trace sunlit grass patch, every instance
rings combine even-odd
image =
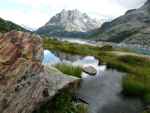
[[[77,77],[81,78],[82,70],[82,68],[78,66],[74,66],[71,64],[59,63],[61,64],[56,64],[55,67],[59,70],[65,74]]]

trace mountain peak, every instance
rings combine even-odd
[[[67,10],[63,9],[60,13],[57,13],[64,16],[69,16],[67,17],[71,16],[69,17],[74,16],[79,16],[83,14],[78,10],[76,9],[71,10]]]
[[[48,32],[48,34],[54,34],[52,33],[56,34],[61,32],[68,32],[66,33],[75,32],[87,32],[97,28],[100,27],[100,23],[94,19],[90,18],[86,13],[83,13],[76,9],[71,10],[67,10],[63,9],[60,13],[58,13],[49,20],[45,25],[46,26],[44,26],[38,30],[41,34],[41,30],[42,32],[44,28],[44,31]],[[56,32],[58,33],[55,33]]]

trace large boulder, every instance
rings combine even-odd
[[[89,74],[90,75],[96,75],[97,71],[93,66],[84,66],[83,69],[84,72]]]
[[[21,32],[12,31],[12,32],[7,33],[0,36],[0,113],[31,113],[37,108],[39,108],[42,103],[47,101],[55,96],[56,93],[62,89],[68,86],[69,88],[69,84],[73,84],[74,82],[78,83],[78,79],[73,77],[68,77],[66,76],[54,69],[48,68],[45,69],[41,63],[43,58],[43,52],[42,41],[40,37],[34,34]]]

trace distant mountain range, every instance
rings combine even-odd
[[[62,11],[54,16],[43,26],[37,30],[37,34],[38,33],[42,35],[53,36],[70,37],[79,37],[81,36],[90,34],[92,30],[96,29],[96,28],[100,27],[100,22],[96,21],[95,19],[91,19],[86,13],[81,13],[80,11],[76,10],[62,10]]]
[[[32,28],[27,25],[22,24],[21,27],[23,27],[25,29],[33,32],[36,31],[36,28]]]
[[[23,31],[28,31],[26,29],[10,21],[5,20],[1,18],[0,19],[0,31],[1,33],[8,32],[12,30]]]
[[[150,0],[147,0],[147,1],[143,6],[138,9],[133,9],[126,12],[125,15],[122,16],[110,22],[107,22],[103,24],[101,28],[97,29],[96,33],[92,36],[91,35],[91,39],[93,39],[99,41],[107,41],[112,42],[123,43],[139,45],[146,47],[150,47]]]
[[[63,10],[59,13],[54,16],[43,26],[36,31],[34,32],[41,35],[48,36],[69,37],[77,37],[79,38],[84,37],[84,38],[88,37],[88,39],[99,41],[103,41],[112,42],[135,45],[139,45],[145,47],[150,47],[150,0],[146,0],[148,1],[141,7],[137,9],[133,9],[126,12],[124,15],[117,18],[110,22],[105,22],[105,23],[101,25],[101,22],[94,19],[92,19],[85,13],[81,13],[80,11],[76,10]],[[7,21],[1,18],[0,19],[0,32],[7,32],[13,30],[27,31],[26,29],[14,23],[10,21]],[[31,28],[26,28],[29,29]]]

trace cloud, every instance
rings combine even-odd
[[[113,0],[113,1],[126,8],[127,9],[132,9],[137,8],[143,5],[147,0]]]
[[[1,2],[0,7],[0,16],[4,18],[12,21],[21,25],[22,24],[29,26],[27,27],[37,28],[41,26],[47,22],[50,18],[51,17],[62,10],[63,9],[78,9],[83,12],[85,12],[91,16],[95,18],[101,18],[110,17],[115,18],[125,13],[128,9],[135,8],[136,8],[143,4],[146,0],[12,0],[5,0]]]
[[[20,25],[24,25],[32,28],[36,28],[40,27],[40,26],[45,24],[45,21],[49,21],[47,20],[48,16],[47,15],[39,12],[36,12],[24,13],[20,11],[13,11],[13,13],[9,11],[1,11],[0,9],[0,14],[4,19],[13,21],[14,22]]]

